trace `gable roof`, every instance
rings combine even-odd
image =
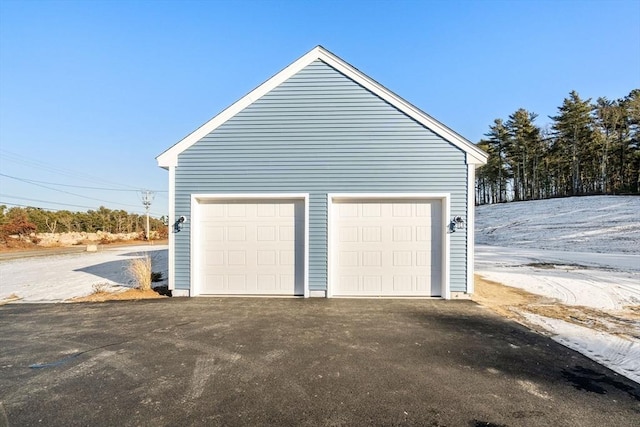
[[[316,60],[322,61],[370,91],[435,133],[467,154],[467,163],[480,165],[486,163],[488,155],[468,140],[381,85],[321,46],[317,46],[217,115],[158,156],[157,161],[159,166],[165,168],[177,165],[178,155],[230,119],[257,100]]]

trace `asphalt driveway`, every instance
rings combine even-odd
[[[637,426],[640,419],[640,386],[570,350],[515,323],[498,317],[472,302],[428,300],[384,300],[225,298],[172,299],[94,304],[21,304],[0,306],[0,424],[64,426],[79,425],[279,425],[550,426]]]

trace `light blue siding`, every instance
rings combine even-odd
[[[191,193],[310,193],[309,244],[309,290],[327,290],[327,193],[372,192],[434,192],[451,194],[451,214],[466,215],[467,192],[467,171],[465,153],[320,60],[314,62],[261,98],[180,154],[175,175],[175,215],[190,215]],[[451,235],[451,291],[466,291],[466,231],[459,231]],[[190,272],[189,221],[181,232],[175,235],[175,289],[189,289]]]

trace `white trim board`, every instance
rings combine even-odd
[[[466,279],[466,293],[470,295],[474,293],[475,245],[475,237],[474,235],[475,227],[475,165],[471,164],[467,166],[467,209],[466,226],[467,248],[466,260],[467,264]]]
[[[159,166],[165,168],[177,166],[178,155],[266,94],[316,60],[320,60],[342,73],[443,138],[466,153],[466,160],[468,164],[483,164],[487,162],[488,155],[468,140],[392,92],[321,46],[317,46],[256,88],[158,156],[157,161]]]
[[[309,193],[225,193],[223,194],[191,194],[191,203],[190,252],[190,292],[191,296],[199,295],[198,285],[201,281],[200,272],[200,259],[197,255],[196,248],[202,247],[200,239],[202,234],[199,229],[200,223],[200,210],[198,209],[201,203],[209,201],[254,200],[302,200],[304,204],[304,272],[303,295],[307,299],[309,295]]]
[[[448,224],[450,216],[450,199],[451,197],[449,193],[327,193],[327,216],[328,214],[327,226],[327,298],[333,297],[333,288],[332,284],[334,269],[332,265],[334,261],[333,249],[335,244],[334,228],[333,207],[334,202],[353,200],[366,200],[383,199],[388,201],[413,199],[424,200],[440,200],[442,204],[442,222],[443,228],[441,232],[441,245],[443,252],[442,257],[441,298],[447,299],[451,299],[450,284],[450,236],[446,228]],[[434,298],[432,297],[409,297],[412,298]]]
[[[169,199],[168,204],[169,220],[168,249],[168,289],[173,291],[175,288],[175,242],[176,238],[175,234],[176,232],[174,228],[176,219],[175,206],[175,167],[169,167],[169,188],[168,197]]]

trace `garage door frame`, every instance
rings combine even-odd
[[[334,280],[334,276],[337,269],[333,264],[335,263],[335,250],[338,241],[335,235],[336,231],[334,213],[334,203],[351,201],[356,202],[370,200],[383,200],[387,201],[416,199],[417,200],[440,200],[442,208],[441,216],[443,227],[441,234],[442,262],[441,269],[442,273],[441,282],[441,298],[450,299],[450,236],[445,229],[445,224],[448,224],[448,219],[450,215],[450,193],[327,193],[328,219],[328,243],[327,247],[328,269],[327,276],[328,280],[327,287],[327,297],[338,297],[333,295]],[[374,297],[377,298],[395,298],[392,296],[387,297]],[[420,298],[418,297],[406,297],[409,298]],[[368,298],[365,295],[361,298]]]
[[[304,257],[303,264],[304,272],[303,295],[305,298],[309,297],[309,285],[308,281],[309,261],[309,193],[237,193],[235,194],[191,194],[191,203],[190,262],[191,295],[201,295],[202,272],[201,259],[198,249],[202,248],[201,236],[203,235],[201,228],[202,213],[200,208],[204,203],[213,202],[263,200],[269,201],[274,200],[302,200],[304,207]]]

